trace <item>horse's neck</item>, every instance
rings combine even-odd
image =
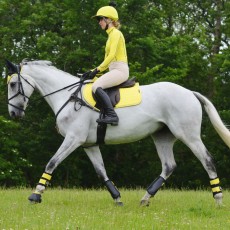
[[[42,96],[46,96],[46,95],[54,92],[72,84],[79,81],[79,78],[75,77],[72,76],[64,72],[58,70],[46,68],[35,68],[33,69],[35,70],[31,71],[30,76],[34,79],[36,86],[37,90],[39,91]],[[69,99],[71,92],[67,90],[69,89],[65,89],[45,97],[45,99],[48,103],[54,112],[55,114],[59,110],[62,105]]]

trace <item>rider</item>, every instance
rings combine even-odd
[[[98,20],[99,24],[103,30],[105,30],[108,35],[108,39],[106,43],[105,52],[105,57],[103,62],[96,68],[90,72],[89,77],[94,78],[97,73],[102,72],[109,68],[109,72],[105,73],[94,82],[92,88],[94,94],[96,98],[101,105],[104,112],[104,117],[97,119],[97,123],[103,123],[117,125],[119,120],[117,115],[107,94],[104,89],[119,85],[127,80],[129,76],[129,70],[127,58],[126,48],[125,41],[124,37],[122,33],[119,29],[120,25],[117,10],[112,6],[104,6],[99,9],[94,17]]]

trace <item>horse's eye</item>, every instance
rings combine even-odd
[[[11,88],[14,88],[16,84],[16,82],[11,82],[10,85]]]

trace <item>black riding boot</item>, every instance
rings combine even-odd
[[[104,111],[104,116],[100,116],[102,117],[98,119],[97,120],[98,123],[103,123],[115,125],[119,125],[118,124],[119,119],[113,107],[110,99],[106,92],[100,87],[96,89],[95,95],[98,100]]]

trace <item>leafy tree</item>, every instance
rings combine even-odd
[[[5,119],[4,117],[0,116],[0,132],[1,136],[0,141],[1,150],[0,157],[0,186],[9,186],[22,185],[26,185],[25,176],[23,172],[26,168],[30,168],[32,166],[28,160],[28,159],[24,158],[24,157],[19,150],[19,141],[18,143],[17,138],[15,135],[15,131],[18,127],[18,124],[11,121]]]
[[[48,1],[38,0],[29,1],[23,0],[0,0],[0,70],[3,76],[0,80],[0,145],[0,174],[0,184],[8,186],[17,185],[34,185],[44,169],[45,165],[60,145],[63,139],[55,129],[55,123],[53,112],[37,93],[32,95],[25,119],[15,122],[10,120],[7,109],[7,96],[5,58],[19,64],[23,58],[51,60],[60,69],[73,74],[95,68],[103,59],[107,34],[101,30],[97,22],[91,18],[101,6],[107,5],[108,1],[102,0],[96,1],[52,0]],[[132,0],[126,1],[116,0],[122,26],[121,30],[125,34],[131,76],[135,75],[140,84],[148,84],[161,81],[170,81],[202,93],[212,99],[224,121],[228,124],[230,117],[229,103],[230,81],[230,53],[229,49],[230,23],[229,16],[230,2],[225,0],[180,0],[176,1],[168,0],[162,1]],[[145,186],[153,180],[161,171],[160,163],[151,139],[148,138],[139,142],[125,145],[101,147],[109,176],[122,186]],[[93,168],[82,150],[78,149],[58,167],[52,181],[54,185],[73,186],[95,186],[100,185]],[[198,161],[185,146],[178,142],[175,147],[175,155],[178,167],[168,183],[172,186],[193,188],[199,186],[208,185],[208,176]],[[202,129],[202,138],[212,153],[217,163],[217,168],[225,186],[230,185],[226,175],[229,175],[229,150],[222,143],[211,126],[205,114]]]

